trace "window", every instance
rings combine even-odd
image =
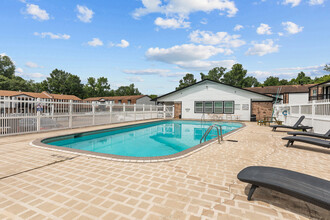
[[[120,100],[118,100],[118,104],[122,104],[122,101]]]
[[[208,101],[204,102],[204,113],[213,113],[213,102],[211,101]]]
[[[234,102],[232,101],[224,101],[224,113],[227,114],[233,114],[234,112]]]
[[[203,113],[203,102],[195,102],[195,107],[194,110],[195,108],[195,113]]]
[[[128,99],[127,104],[131,104],[131,100],[129,100]]]
[[[235,106],[234,101],[196,101],[194,105],[194,112],[197,113],[203,113],[226,114],[233,114],[234,112]],[[241,105],[239,104],[238,104],[239,106]]]
[[[317,94],[317,89],[313,89],[312,92],[313,92],[313,96],[316,96]]]
[[[218,114],[222,114],[223,112],[223,102],[221,101],[215,101],[214,104],[214,113]]]

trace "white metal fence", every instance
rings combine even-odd
[[[295,124],[295,123],[300,116],[304,115],[305,119],[302,124],[304,125],[313,126],[315,132],[323,133],[327,132],[330,128],[330,102],[314,102],[316,101],[306,104],[298,104],[292,105],[288,104],[274,105],[274,116],[280,120],[284,121],[284,124],[291,125]]]
[[[139,105],[117,104],[107,104],[85,103],[69,101],[45,101],[39,100],[0,100],[0,136],[37,132],[44,131],[91,126],[141,120],[163,118],[174,118],[174,106]]]

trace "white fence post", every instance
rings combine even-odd
[[[311,119],[312,123],[312,127],[314,127],[314,123],[315,111],[315,101],[312,101],[312,121]]]
[[[172,118],[174,118],[175,112],[175,105],[173,105],[172,108]]]
[[[164,103],[163,108],[163,117],[165,120],[166,116],[166,105]]]
[[[72,100],[70,100],[69,104],[70,102],[69,107],[69,128],[72,128],[72,119],[73,119],[72,115],[73,107]]]
[[[110,125],[112,122],[112,102],[110,105],[109,111],[110,109]]]
[[[95,125],[95,103],[92,103],[92,125]]]
[[[40,106],[40,98],[37,98],[37,131],[39,132],[40,131],[41,123],[40,108],[38,109],[39,104]]]
[[[142,112],[143,115],[143,121],[145,118],[145,104],[143,104],[143,111],[142,109],[143,113]]]
[[[134,104],[134,121],[136,121],[136,104]]]
[[[125,106],[126,106],[124,102],[123,105],[123,111],[124,117],[124,121],[126,121],[126,110]]]

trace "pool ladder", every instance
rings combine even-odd
[[[201,143],[203,142],[203,138],[205,143],[207,137],[213,128],[216,128],[217,130],[218,143],[220,144],[220,140],[223,141],[222,126],[218,124],[214,124],[210,126],[206,131],[200,140],[200,144]]]

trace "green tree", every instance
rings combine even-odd
[[[231,70],[224,74],[222,81],[223,83],[238,87],[243,87],[244,85],[244,80],[247,73],[247,70],[244,69],[242,65],[243,64],[234,64]]]
[[[276,86],[280,85],[280,82],[279,77],[268,76],[270,77],[266,78],[266,79],[263,84],[265,86]]]
[[[4,76],[8,78],[13,78],[15,75],[15,66],[14,64],[8,56],[4,56],[0,55],[0,75]]]
[[[2,75],[0,75],[0,89],[3,90],[19,91],[23,91],[27,92],[32,90],[29,82],[18,76],[14,76],[11,78],[6,77]]]
[[[79,97],[83,97],[83,85],[79,77],[70,73],[66,72],[62,70],[54,69],[56,70],[53,70],[49,78],[48,76],[46,81],[47,85],[47,91],[51,93],[64,94],[75,95]]]
[[[194,75],[189,73],[188,73],[178,82],[180,83],[178,87],[176,87],[176,90],[178,90],[186,87],[196,83],[197,81],[194,77]]]
[[[330,74],[326,75],[325,75],[319,78],[317,76],[314,80],[314,83],[318,84],[321,83],[325,82],[330,81]]]
[[[257,87],[261,86],[261,85],[256,78],[252,76],[247,76],[249,77],[245,77],[242,83],[242,86],[243,88],[248,87]]]
[[[148,96],[152,99],[154,99],[158,97],[158,96],[159,95],[152,94]]]
[[[201,77],[202,80],[207,79],[215,81],[220,82],[221,79],[225,73],[226,69],[227,68],[221,67],[216,67],[212,69],[208,72],[208,74],[206,75],[202,73],[200,73]]]
[[[285,79],[281,79],[279,82],[280,85],[289,85],[289,82]]]
[[[289,83],[292,85],[308,84],[309,84],[313,83],[313,79],[312,81],[311,77],[305,76],[307,75],[303,72],[300,72],[297,76],[296,78],[291,79]]]
[[[122,86],[117,89],[114,93],[116,96],[122,96],[137,95],[141,95],[140,91],[139,91],[137,87],[136,89],[134,84],[130,84],[129,86]]]
[[[330,63],[329,65],[325,65],[324,69],[325,71],[329,71],[330,73]]]

